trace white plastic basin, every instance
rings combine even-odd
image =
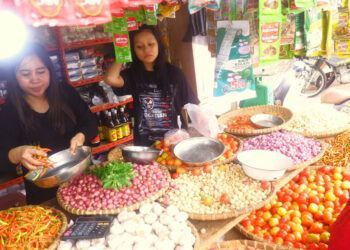
[[[242,166],[243,170],[244,170],[245,174],[252,178],[259,180],[269,180],[269,181],[281,178],[284,174],[287,169],[293,165],[292,159],[278,152],[263,150],[247,150],[237,154],[237,159]]]

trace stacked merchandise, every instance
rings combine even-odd
[[[60,65],[59,56],[57,55],[53,55],[51,56],[50,57],[50,58],[53,64],[55,70],[56,76],[59,81],[62,81],[63,80],[61,64]]]

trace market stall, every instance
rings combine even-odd
[[[260,65],[270,65],[293,55],[326,55],[331,53],[332,31],[330,20],[332,15],[338,16],[333,35],[338,55],[347,55],[348,51],[340,45],[347,38],[348,26],[341,21],[348,14],[343,3],[338,13],[330,2],[288,2],[288,8],[280,1],[257,1],[250,3],[227,1],[195,4],[196,1],[118,1],[70,1],[53,3],[17,1],[13,4],[2,1],[0,5],[15,8],[28,24],[37,26],[37,37],[43,36],[58,78],[79,89],[81,96],[98,119],[98,134],[90,143],[90,147],[83,147],[74,154],[67,153],[73,163],[69,164],[55,154],[45,157],[35,156],[46,164],[44,168],[29,172],[24,178],[42,188],[58,187],[55,198],[36,206],[23,206],[0,211],[0,249],[23,249],[27,246],[40,249],[232,249],[239,247],[262,249],[328,249],[331,227],[349,200],[350,178],[348,171],[349,116],[332,108],[317,107],[292,110],[282,106],[273,105],[273,99],[255,79],[253,69]],[[128,31],[136,30],[140,24],[157,25],[164,31],[162,39],[171,55],[174,51],[169,41],[168,25],[156,19],[172,18],[185,3],[191,15],[192,34],[209,35],[208,50],[217,62],[212,71],[215,84],[210,90],[214,96],[229,99],[230,103],[245,100],[240,109],[230,111],[217,117],[211,112],[196,105],[199,110],[195,117],[187,110],[192,125],[187,129],[173,128],[151,146],[143,148],[133,146],[134,118],[130,114],[135,100],[130,95],[116,96],[110,87],[102,81],[107,67],[115,60],[120,63],[128,63],[131,59]],[[146,99],[144,104],[148,109],[158,105],[166,109],[168,104],[163,100],[152,102]],[[92,164],[90,158],[104,152],[108,153],[107,160]],[[0,81],[0,103],[5,101],[6,83]],[[50,151],[37,145],[36,150]],[[203,9],[208,9],[208,17],[204,16]],[[23,181],[23,177],[11,182],[16,183]],[[29,7],[23,12],[22,4]],[[112,47],[114,55],[108,53]],[[296,36],[302,34],[306,39]]]

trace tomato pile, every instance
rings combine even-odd
[[[350,180],[350,173],[343,168],[337,167],[322,166],[319,170],[308,168],[302,171],[299,175],[295,177],[278,192],[276,197],[262,208],[251,213],[248,217],[241,221],[242,225],[249,231],[267,240],[290,247],[309,249],[328,249],[327,243],[330,236],[330,228],[346,204],[349,198]]]
[[[254,130],[257,129],[261,129],[261,127],[256,126],[250,121],[250,117],[253,115],[241,115],[239,116],[235,116],[230,118],[227,125],[228,125],[228,128],[233,129]],[[270,114],[283,118],[281,114],[277,113],[268,113],[266,114]]]
[[[192,166],[192,165],[185,163],[182,162],[182,161],[175,157],[169,145],[165,145],[164,140],[159,140],[154,143],[154,147],[160,149],[164,150],[163,151],[162,155],[158,157],[157,162],[164,165],[173,166]],[[223,161],[233,156],[235,152],[237,152],[239,146],[239,142],[232,136],[225,133],[222,133],[217,135],[217,139],[221,140],[224,144],[226,149],[224,153],[219,159],[219,161]]]

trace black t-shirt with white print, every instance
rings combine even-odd
[[[177,116],[181,114],[181,110],[184,105],[188,103],[198,104],[199,100],[194,94],[186,79],[184,73],[178,68],[169,64],[168,65],[168,76],[170,87],[170,93],[166,94],[162,92],[155,79],[155,73],[150,71],[142,71],[144,86],[140,92],[140,88],[136,87],[136,81],[130,69],[123,70],[121,73],[125,83],[123,88],[118,89],[113,88],[117,95],[131,94],[133,96],[134,102],[133,114],[135,118],[134,141],[135,145],[140,145],[149,146],[155,141],[163,138],[166,132],[173,128],[177,128]]]

